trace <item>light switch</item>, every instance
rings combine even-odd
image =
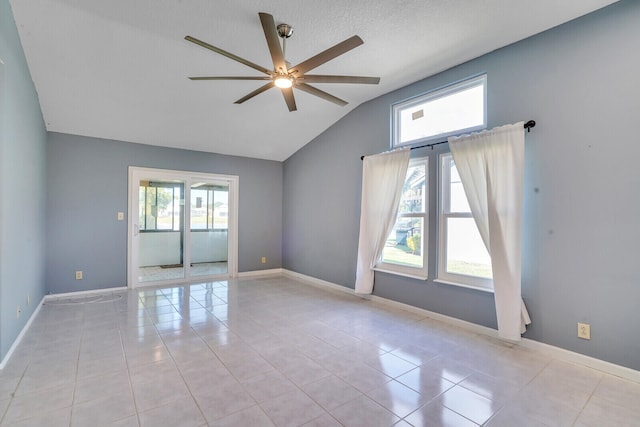
[[[117,214],[117,218],[120,222],[121,221],[124,219],[124,213],[122,212],[118,212]]]

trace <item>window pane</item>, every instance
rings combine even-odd
[[[200,229],[207,229],[207,189],[199,189],[191,188],[191,230]]]
[[[145,220],[146,230],[156,230],[156,217],[157,213],[156,198],[156,192],[157,188],[153,187],[147,187],[146,212],[145,210],[146,216]]]
[[[146,196],[146,187],[141,185],[139,188],[139,204],[138,202],[139,210],[138,218],[139,224],[139,230],[146,230],[145,223],[145,210],[146,206],[145,202]]]
[[[174,196],[172,204],[171,209],[173,216],[173,231],[180,231],[182,226],[180,219],[181,203],[181,198],[183,197],[182,192],[182,187],[178,186],[173,188],[173,194]]]
[[[393,110],[393,133],[394,137],[393,146],[401,145],[458,134],[462,132],[486,128],[485,101],[486,76],[482,75],[447,87],[394,105]]]
[[[421,213],[425,211],[425,200],[426,193],[425,189],[426,163],[420,163],[415,165],[409,166],[399,207],[399,213]]]
[[[228,189],[222,190],[214,190],[214,199],[215,201],[213,207],[213,229],[228,229],[228,194],[229,196]]]
[[[462,183],[453,159],[451,157],[450,166],[451,167],[450,174],[450,208],[449,212],[471,212]]]
[[[446,250],[447,262],[446,269],[448,273],[452,273],[491,279],[492,278],[491,265],[491,260],[473,218],[447,218],[447,246]]]
[[[213,229],[214,219],[214,191],[212,190],[207,190],[207,229]]]
[[[382,261],[386,263],[422,268],[423,266],[423,247],[424,243],[422,238],[424,227],[423,218],[413,218],[399,217],[384,247]]]
[[[402,111],[400,119],[401,132],[400,143],[447,133],[458,130],[483,125],[484,119],[484,89],[481,85],[439,98],[433,99]]]
[[[173,230],[173,207],[174,195],[172,187],[156,187],[157,196],[156,217],[158,230]]]

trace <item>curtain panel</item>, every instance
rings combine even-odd
[[[524,122],[472,134],[449,138],[449,146],[464,188],[473,216],[486,247],[491,257],[498,330],[500,337],[519,342],[526,325],[532,323],[521,296],[521,258],[524,163]]]
[[[387,238],[395,222],[410,157],[410,149],[407,148],[365,157],[363,161],[361,212],[355,290],[359,294],[372,294],[374,285],[374,267],[379,262]]]

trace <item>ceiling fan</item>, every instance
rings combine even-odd
[[[338,105],[343,106],[348,103],[307,83],[341,83],[364,84],[378,84],[381,78],[377,77],[328,75],[314,75],[305,73],[349,51],[363,43],[362,39],[356,35],[292,67],[285,59],[284,52],[286,45],[286,39],[292,35],[293,28],[285,23],[276,26],[272,15],[265,13],[259,13],[259,16],[273,63],[273,69],[268,69],[224,50],[190,36],[185,36],[186,40],[211,50],[263,73],[266,76],[226,76],[204,77],[188,77],[192,80],[257,80],[267,81],[267,83],[243,97],[234,102],[240,104],[273,87],[278,87],[282,92],[289,111],[296,111],[296,104],[293,92],[293,87]],[[279,37],[283,39],[283,47],[280,46]]]

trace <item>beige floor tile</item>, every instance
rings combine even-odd
[[[33,417],[14,423],[8,424],[3,423],[2,425],[9,425],[13,427],[40,427],[44,426],[51,427],[69,427],[71,416],[71,407],[61,409],[55,410],[49,412],[39,413],[35,413]]]
[[[217,427],[237,427],[241,426],[264,427],[274,427],[273,423],[260,407],[256,405],[233,414],[218,420],[213,425]]]
[[[323,415],[310,421],[301,427],[342,427],[342,424],[329,414],[323,414]]]
[[[440,371],[421,366],[395,379],[399,382],[411,388],[427,398],[432,399],[453,387],[456,384],[440,376]]]
[[[235,413],[256,405],[256,401],[245,390],[238,382],[220,386],[211,383],[211,387],[205,392],[201,394],[194,394],[195,399],[207,422],[214,425],[217,421]]]
[[[349,427],[363,426],[372,427],[384,427],[391,426],[401,420],[391,412],[366,396],[361,396],[331,411],[331,415],[343,425]]]
[[[247,392],[259,403],[275,398],[279,396],[296,390],[298,388],[282,374],[273,370],[272,372],[257,375],[245,380],[239,380]]]
[[[494,414],[500,409],[500,405],[482,396],[460,386],[456,386],[448,390],[438,397],[435,401],[445,407],[480,425],[484,424]]]
[[[608,375],[603,378],[594,391],[594,395],[620,406],[630,409],[638,409],[640,406],[640,384]]]
[[[415,427],[477,427],[479,426],[470,420],[436,402],[431,403],[426,405],[414,412],[404,419],[411,425]],[[511,427],[520,426],[521,424],[511,424]]]
[[[206,423],[204,418],[192,397],[186,397],[147,411],[141,412],[139,416],[141,427],[170,427],[174,426],[187,427],[197,427]]]
[[[119,372],[110,373],[103,375],[95,376],[85,379],[80,379],[76,382],[74,400],[74,405],[107,396],[126,395],[131,395],[132,391],[129,377],[127,369]]]
[[[334,375],[332,375],[311,383],[306,384],[300,387],[305,393],[324,408],[328,410],[334,409],[344,404],[361,396],[363,394],[352,386]]]
[[[391,381],[382,386],[367,392],[367,396],[399,417],[403,418],[430,401],[432,398],[426,395],[422,395],[416,391],[396,381]]]
[[[343,380],[357,389],[361,392],[365,393],[383,385],[391,381],[391,378],[379,371],[364,364],[354,364],[350,370],[338,375]]]
[[[106,425],[136,414],[136,409],[131,394],[127,393],[122,395],[108,396],[74,405],[72,409],[71,426]]]
[[[30,393],[14,397],[10,402],[8,407],[2,420],[3,423],[10,423],[29,418],[58,409],[71,407],[73,395],[73,385],[66,385],[59,388],[53,388],[43,391]]]
[[[161,406],[182,398],[190,397],[191,394],[184,381],[178,374],[172,375],[165,374],[154,378],[150,378],[146,381],[142,382],[133,382],[132,385],[137,410],[141,412]]]
[[[640,401],[634,407],[621,406],[604,399],[598,396],[592,396],[587,404],[580,414],[577,421],[576,426],[583,426],[596,427],[608,425],[612,425],[618,427],[628,426],[629,427],[640,425]]]
[[[269,418],[278,426],[298,426],[308,422],[322,415],[325,411],[307,395],[300,390],[296,390],[261,403],[260,405]]]
[[[443,426],[557,426],[590,427],[607,425],[634,426],[640,418],[640,384],[558,360],[526,348],[474,334],[426,317],[348,295],[325,291],[280,275],[123,291],[116,297],[108,291],[100,305],[89,301],[95,297],[44,304],[0,376],[0,425],[96,425],[130,427],[142,425],[245,426],[303,425],[312,426],[354,425]]]

